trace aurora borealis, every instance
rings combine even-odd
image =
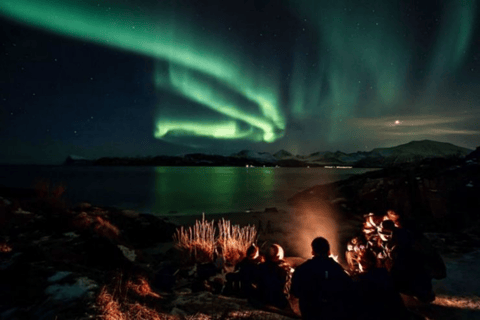
[[[17,155],[4,155],[12,161],[24,161],[32,153],[41,153],[42,163],[74,153],[87,157],[171,154],[182,152],[229,153],[245,148],[273,152],[283,149],[302,154],[323,150],[339,150],[350,152],[400,144],[413,140],[429,139],[449,142],[471,148],[480,145],[480,52],[479,3],[474,0],[422,1],[418,0],[370,1],[203,1],[146,1],[0,0],[0,12],[5,38],[2,83],[7,90],[1,95],[3,106],[1,140],[19,150]],[[24,76],[25,68],[32,70]]]

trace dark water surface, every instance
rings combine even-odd
[[[175,212],[178,214],[239,212],[249,210],[263,210],[267,207],[287,208],[286,200],[297,192],[313,186],[348,178],[352,175],[366,172],[373,169],[279,168],[210,167],[109,167],[87,166],[51,166],[13,165],[11,166],[0,166],[0,186],[23,188],[33,188],[38,181],[46,180],[53,184],[61,183],[67,187],[64,196],[71,204],[83,201],[102,206],[114,206],[162,215]]]

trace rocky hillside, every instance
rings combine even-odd
[[[394,209],[417,221],[426,230],[462,231],[469,228],[480,233],[480,223],[478,219],[478,209],[480,205],[480,181],[479,148],[472,153],[465,158],[443,158],[427,159],[417,164],[404,164],[352,177],[346,180],[324,185],[319,185],[303,191],[289,199],[290,204],[325,202],[330,204],[348,215],[360,216],[367,212],[383,213],[388,209]],[[406,149],[410,148],[415,149],[418,145],[413,143],[404,145]],[[427,154],[431,154],[429,150],[425,149]],[[394,148],[392,154],[396,153]]]
[[[456,146],[452,144],[426,140],[421,141],[413,141],[409,143],[389,148],[378,148],[368,152],[360,151],[353,153],[346,153],[339,151],[334,152],[326,151],[317,152],[307,155],[294,155],[284,149],[272,154],[265,152],[258,152],[250,150],[243,150],[228,156],[198,153],[179,156],[167,156],[124,158],[107,157],[94,160],[87,160],[77,156],[69,156],[64,163],[68,165],[130,165],[139,166],[143,165],[164,166],[262,166],[297,167],[350,166],[362,168],[375,168],[395,166],[407,163],[417,163],[425,159],[440,158],[460,158],[470,154],[472,150]]]

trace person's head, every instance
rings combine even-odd
[[[278,244],[273,244],[269,249],[266,256],[268,260],[276,262],[283,259],[284,257],[284,251],[282,247]]]
[[[369,228],[377,227],[381,222],[383,220],[383,216],[375,215],[374,213],[370,213],[366,215],[364,215],[365,220],[364,225],[364,227]]]
[[[315,256],[324,257],[328,257],[330,254],[330,248],[328,240],[322,237],[318,237],[313,240],[311,244],[312,248],[312,254]]]
[[[396,227],[401,228],[402,224],[401,223],[401,215],[399,212],[392,210],[388,210],[386,215],[388,218],[388,219],[393,221]]]
[[[252,259],[256,259],[259,255],[259,251],[258,247],[254,244],[253,244],[247,249],[246,254],[247,258]]]
[[[384,220],[380,225],[378,232],[379,235],[382,241],[388,241],[392,239],[394,230],[395,230],[395,225],[393,221],[391,220]]]

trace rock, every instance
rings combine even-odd
[[[20,209],[22,208],[19,208],[15,211],[14,212],[15,214],[28,215],[32,214],[33,213]]]
[[[85,263],[89,266],[107,270],[118,268],[127,267],[131,265],[131,261],[127,259],[119,248],[114,243],[107,239],[95,236],[91,236],[83,245],[84,249],[84,255]]]
[[[184,311],[176,307],[175,307],[171,310],[170,314],[176,316],[186,317],[188,314]]]
[[[84,202],[82,202],[75,205],[74,209],[78,210],[79,211],[84,211],[89,209],[93,207],[92,206],[90,203]]]
[[[138,218],[128,218],[122,215],[111,214],[110,219],[112,223],[119,227],[122,231],[123,237],[136,248],[143,248],[152,247],[155,243],[164,242],[170,242],[177,227],[175,224],[165,221],[153,215],[147,214],[139,214]]]
[[[74,232],[66,232],[68,233],[64,233],[63,235],[70,238],[76,238],[80,236],[76,233]]]
[[[8,206],[12,204],[12,202],[2,197],[0,197],[0,205],[4,206]]]
[[[132,218],[138,218],[140,214],[138,212],[131,210],[122,210],[121,212],[125,217]]]

